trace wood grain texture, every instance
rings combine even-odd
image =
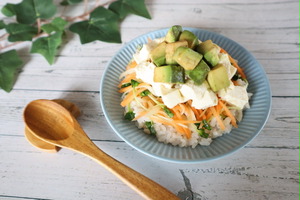
[[[65,46],[59,50],[55,64],[50,67],[42,56],[29,54],[30,46],[28,42],[15,46],[26,64],[23,68],[15,85],[15,89],[9,94],[0,89],[0,199],[68,199],[72,200],[91,199],[140,199],[140,196],[130,189],[118,179],[89,159],[83,156],[65,149],[56,154],[45,153],[31,146],[24,137],[24,127],[22,116],[24,105],[35,99],[49,99],[62,98],[73,102],[82,110],[82,114],[78,119],[81,125],[91,138],[102,150],[118,160],[162,185],[182,199],[194,200],[237,199],[249,200],[258,199],[294,200],[299,199],[299,38],[299,1],[293,0],[229,0],[225,1],[219,0],[204,1],[200,0],[163,0],[145,1],[152,16],[152,21],[141,17],[130,15],[121,23],[122,44],[103,43],[99,41],[81,45],[78,36],[68,32]],[[100,80],[107,64],[115,53],[128,42],[136,37],[154,30],[169,27],[175,24],[190,27],[201,28],[219,33],[239,43],[251,52],[263,67],[269,79],[272,90],[272,109],[269,120],[261,133],[249,144],[241,150],[223,159],[200,164],[183,165],[165,162],[146,156],[127,145],[109,128],[100,106],[99,93]],[[68,9],[67,15],[82,13],[84,5]],[[0,0],[0,8],[7,3],[17,3],[21,0]],[[0,19],[9,23],[9,19],[0,14]],[[58,5],[61,0],[55,0]]]

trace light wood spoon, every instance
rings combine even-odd
[[[36,137],[34,133],[32,133],[30,129],[26,126],[25,127],[25,136],[28,141],[29,142],[34,146],[44,151],[48,152],[55,153],[60,150],[60,147],[57,146],[44,141]],[[69,111],[76,119],[80,114],[80,111],[78,107],[73,103],[69,101],[62,99],[55,99],[51,100],[59,104]]]
[[[111,157],[98,148],[89,138],[83,130],[75,118],[62,106],[50,100],[36,100],[29,103],[26,107],[23,114],[24,120],[26,125],[35,136],[51,144],[61,147],[70,149],[83,154],[93,159],[114,174],[133,189],[146,199],[165,200],[179,199],[178,197],[157,183],[130,168]]]

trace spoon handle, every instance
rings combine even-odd
[[[179,198],[168,190],[162,186],[143,175],[127,166],[118,161],[107,154],[100,149],[88,138],[86,134],[81,128],[79,124],[77,124],[78,126],[74,131],[72,137],[67,138],[69,144],[64,144],[62,139],[61,143],[63,146],[83,154],[93,159],[114,174],[125,183],[142,196],[146,199],[159,200],[178,200]],[[73,139],[75,141],[69,141]]]

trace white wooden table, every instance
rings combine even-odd
[[[42,56],[37,55],[29,56],[29,46],[25,43],[15,46],[21,53],[22,57],[27,63],[23,68],[13,90],[9,93],[0,90],[0,199],[62,199],[66,200],[99,199],[142,199],[137,194],[113,175],[91,160],[79,154],[63,149],[55,154],[42,152],[29,144],[24,137],[24,125],[22,119],[23,108],[30,101],[43,98],[49,99],[62,98],[74,102],[84,112],[78,121],[96,144],[111,156],[159,183],[183,199],[241,199],[245,200],[262,199],[299,199],[299,49],[299,0],[249,0],[245,1],[235,0],[213,0],[209,1],[199,0],[165,0],[149,1],[145,3],[152,16],[152,20],[132,15],[126,18],[121,24],[122,44],[113,44],[101,42],[95,42],[84,45],[80,44],[78,36],[68,33],[69,43],[61,49],[54,65],[50,67]],[[172,26],[173,24],[205,29],[219,33],[236,41],[249,50],[257,59],[265,69],[272,88],[272,109],[270,117],[263,131],[249,144],[241,150],[222,159],[199,164],[177,164],[161,161],[147,156],[133,149],[119,138],[110,128],[103,115],[99,100],[99,86],[102,75],[108,61],[123,45],[138,36],[151,31]],[[1,0],[0,7],[8,2],[13,3],[18,2],[13,0]]]

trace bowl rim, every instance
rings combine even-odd
[[[128,47],[133,44],[139,39],[147,36],[153,34],[161,32],[167,32],[170,28],[165,28],[152,31],[138,36],[131,40],[120,48],[109,61],[106,65],[101,78],[100,85],[100,102],[103,113],[109,125],[118,136],[127,144],[136,150],[153,158],[173,163],[190,164],[201,163],[215,160],[226,157],[236,152],[244,147],[255,139],[264,128],[270,116],[272,105],[272,94],[269,80],[263,67],[252,54],[248,50],[238,43],[231,39],[218,33],[203,29],[197,28],[187,27],[183,27],[184,30],[197,31],[205,32],[209,34],[212,34],[227,40],[231,43],[238,46],[246,52],[249,56],[253,58],[256,66],[260,68],[263,73],[268,90],[268,106],[266,110],[264,121],[259,128],[255,134],[247,140],[231,149],[231,150],[225,153],[202,159],[190,160],[182,160],[167,158],[163,156],[157,155],[152,154],[134,145],[125,139],[123,135],[118,132],[113,123],[111,119],[105,106],[104,100],[103,91],[105,76],[110,69],[110,66],[112,63],[119,55],[122,52]],[[191,148],[189,147],[177,147],[180,148]],[[170,145],[169,143],[164,145]]]

